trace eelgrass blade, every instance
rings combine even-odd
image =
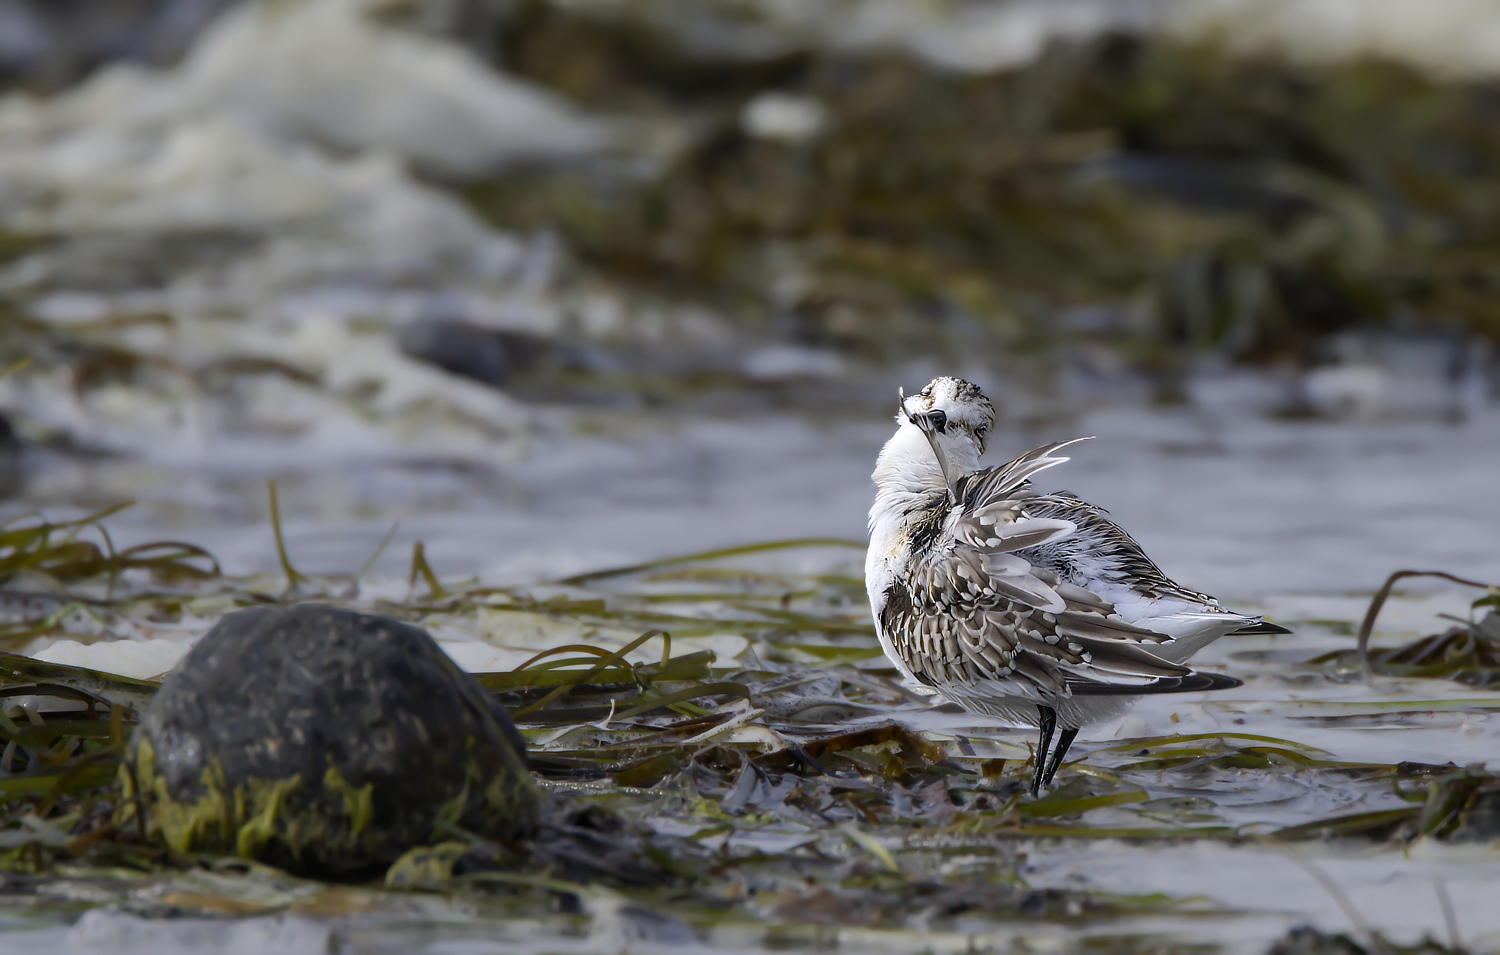
[[[428,586],[430,599],[440,603],[448,598],[448,594],[441,585],[426,559],[424,543],[420,541],[415,541],[413,547],[411,562],[411,569],[409,579],[409,586],[413,591],[419,576]]]
[[[802,538],[725,548],[672,557],[581,574],[562,579],[558,583],[565,585],[579,585],[603,579],[628,575],[670,566],[778,550],[817,547],[839,547],[863,549],[867,546],[866,542],[839,538]]]
[[[288,555],[281,524],[277,486],[274,480],[267,481],[269,501],[270,517],[279,562],[287,581],[287,591],[294,592],[303,584],[309,581],[293,567]]]
[[[1368,645],[1376,620],[1395,583],[1404,578],[1428,576],[1441,578],[1463,585],[1495,591],[1496,585],[1464,579],[1442,571],[1428,571],[1404,569],[1392,573],[1373,597],[1359,628],[1357,639],[1357,649],[1361,667],[1367,677],[1379,674],[1369,654]]]
[[[582,673],[576,682],[559,686],[541,699],[516,712],[513,716],[520,717],[540,709],[567,693],[575,686],[586,683],[609,668],[611,664],[622,661],[624,657],[653,637],[666,635],[664,631],[652,630],[642,635],[608,656],[593,669]]]

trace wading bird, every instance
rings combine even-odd
[[[1187,590],[1166,576],[1104,511],[1067,492],[1042,494],[1029,483],[1032,475],[1069,459],[1055,454],[1074,440],[1039,447],[999,467],[978,468],[995,410],[980,388],[962,379],[941,376],[912,398],[901,395],[896,433],[881,450],[872,478],[878,490],[870,514],[866,583],[882,648],[906,678],[973,712],[1039,728],[1030,793],[1049,785],[1080,727],[1122,715],[1141,695],[1222,689],[1241,685],[1235,678],[1191,669],[1182,662],[1208,643],[1227,634],[1290,632],[1272,623],[1226,610],[1211,596]]]

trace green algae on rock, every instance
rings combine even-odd
[[[443,826],[456,826],[494,839],[525,835],[537,824],[537,791],[525,762],[525,745],[504,710],[469,676],[452,663],[423,630],[388,618],[311,604],[243,610],[227,615],[194,647],[156,695],[130,745],[121,773],[125,796],[116,824],[157,833],[175,853],[229,853],[270,862],[287,870],[328,875],[359,872],[387,864],[412,847],[441,840]]]

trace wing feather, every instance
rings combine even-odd
[[[977,501],[1002,499],[1009,496],[1034,474],[1069,460],[1066,456],[1053,456],[1052,452],[1090,438],[1082,437],[1064,441],[1056,442],[1028,451],[1002,466],[977,471],[960,479],[958,499],[970,510]]]
[[[988,588],[998,597],[1039,610],[1054,613],[1066,611],[1066,603],[1055,591],[1038,578],[1028,575],[1011,577],[991,577],[987,582]]]
[[[1209,595],[1189,590],[1168,577],[1145,553],[1141,546],[1102,509],[1067,492],[1055,492],[1028,498],[1027,511],[1038,516],[1033,519],[1051,519],[1072,522],[1078,530],[1066,538],[1054,538],[1038,546],[1040,551],[1030,556],[1051,566],[1071,567],[1080,556],[1086,555],[1092,564],[1103,564],[1112,569],[1108,572],[1122,580],[1128,579],[1132,588],[1153,599],[1162,597],[1200,604],[1206,607],[1218,607],[1217,601]]]
[[[1075,533],[1078,527],[1074,522],[1060,519],[1026,518],[1017,519],[1015,510],[1004,512],[993,506],[970,516],[966,515],[960,522],[962,534],[972,546],[1008,552],[1046,544]]]
[[[1148,649],[1171,638],[1117,619],[1114,604],[1015,553],[1066,539],[1078,532],[1079,522],[1054,511],[1032,516],[1027,504],[1040,496],[1026,483],[1031,475],[1068,459],[1053,453],[1073,441],[1039,447],[1000,467],[976,472],[959,480],[957,505],[942,520],[942,529],[928,540],[890,587],[881,617],[882,631],[916,679],[937,687],[1019,682],[1045,694],[1165,692],[1165,686],[1181,684],[1194,671],[1156,656]]]
[[[1076,639],[1089,639],[1136,643],[1145,642],[1160,643],[1170,639],[1167,635],[1156,632],[1096,613],[1069,611],[1057,614],[1055,627],[1059,634]]]

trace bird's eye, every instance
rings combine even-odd
[[[940,433],[944,432],[947,421],[946,413],[937,409],[928,414],[932,427]]]
[[[988,430],[986,426],[981,426],[975,429],[975,437],[981,442],[985,440]]]

